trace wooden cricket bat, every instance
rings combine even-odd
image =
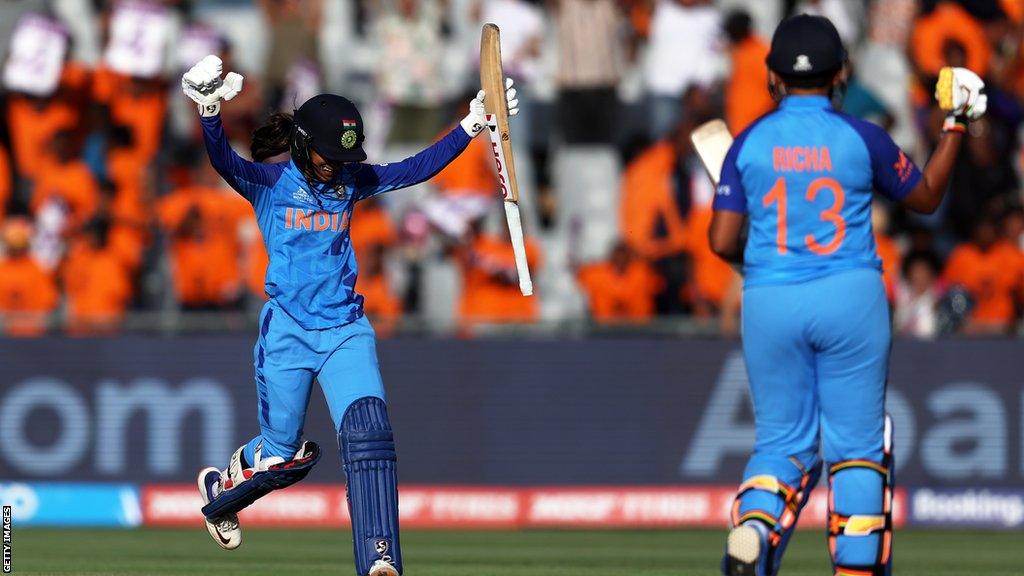
[[[703,124],[691,132],[690,138],[709,176],[716,187],[720,181],[721,171],[724,160],[733,141],[732,136],[723,120],[717,119]]]
[[[940,72],[936,85],[935,94],[939,104],[940,109],[947,111],[953,110],[953,96],[954,80],[953,69],[950,67],[943,67]]]
[[[518,273],[521,293],[525,296],[533,295],[533,286],[527,259],[518,203],[520,197],[517,181],[509,128],[509,118],[507,104],[505,97],[505,79],[502,68],[500,45],[500,31],[496,25],[489,23],[484,25],[482,32],[480,54],[480,75],[481,87],[486,93],[484,101],[485,107],[486,128],[490,137],[500,185]]]
[[[716,190],[720,184],[722,166],[734,139],[724,121],[720,119],[715,119],[707,122],[698,127],[691,132],[690,139]],[[733,269],[742,276],[743,272],[742,266],[738,264],[732,264]]]

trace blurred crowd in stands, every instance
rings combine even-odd
[[[0,4],[0,241],[0,309],[6,334],[117,332],[126,314],[141,311],[247,311],[261,305],[267,257],[249,205],[222,182],[206,160],[194,107],[180,94],[179,75],[208,52],[246,76],[243,93],[222,108],[226,131],[244,156],[253,130],[273,111],[289,111],[320,91],[338,92],[360,103],[371,162],[395,161],[428,145],[461,117],[476,88],[480,24],[490,21],[501,26],[505,68],[521,92],[522,112],[511,124],[537,297],[520,297],[488,142],[482,138],[430,183],[359,204],[350,230],[361,270],[357,287],[382,332],[410,318],[456,326],[469,332],[480,323],[585,321],[635,324],[683,317],[728,334],[738,332],[740,278],[710,252],[705,239],[714,191],[688,140],[692,128],[721,116],[735,134],[772,108],[764,62],[772,29],[783,16],[801,11],[829,16],[849,47],[853,73],[842,106],[846,112],[882,124],[912,157],[924,164],[939,136],[942,117],[930,94],[941,66],[968,66],[988,81],[989,114],[971,127],[946,200],[935,216],[919,217],[879,200],[874,207],[875,232],[897,334],[928,338],[943,334],[1016,334],[1024,302],[1024,212],[1020,184],[1024,106],[1024,0],[262,0],[10,0]]]

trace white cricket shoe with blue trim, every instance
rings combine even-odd
[[[223,549],[232,550],[238,547],[241,543],[241,533],[237,514],[228,514],[213,521],[204,518],[209,533],[216,543]],[[222,490],[221,476],[222,472],[213,466],[204,469],[198,474],[197,481],[198,488],[205,504],[209,504]]]

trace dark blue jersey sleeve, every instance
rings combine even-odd
[[[732,144],[723,163],[718,187],[712,205],[713,210],[723,210],[747,214],[747,199],[740,172],[737,165],[738,156],[748,132],[743,132]]]
[[[855,130],[864,142],[869,152],[873,177],[873,186],[875,190],[894,201],[901,201],[910,193],[922,178],[921,172],[913,162],[892,140],[883,128],[863,120],[840,114],[843,119]]]
[[[201,117],[205,145],[212,165],[228,184],[254,205],[258,202],[260,196],[274,185],[283,171],[284,164],[264,164],[251,162],[240,157],[232,148],[224,132],[220,116]]]
[[[372,164],[361,164],[353,170],[355,200],[361,200],[382,193],[420,183],[432,178],[464,151],[471,141],[470,137],[460,126],[456,126],[448,134],[425,150],[397,163],[376,165]]]

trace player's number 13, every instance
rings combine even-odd
[[[832,224],[836,229],[831,241],[824,245],[820,244],[812,234],[807,234],[804,239],[807,246],[813,253],[820,255],[828,255],[836,251],[841,245],[845,236],[846,228],[846,223],[840,212],[844,205],[844,191],[840,183],[833,178],[821,177],[812,181],[806,191],[805,197],[808,202],[814,202],[819,192],[823,189],[829,189],[833,194],[833,202],[831,206],[820,213],[821,220]],[[777,203],[777,230],[776,237],[777,251],[781,256],[788,253],[787,234],[787,206],[786,183],[785,177],[779,177],[768,194],[763,198],[762,205],[767,208]]]

